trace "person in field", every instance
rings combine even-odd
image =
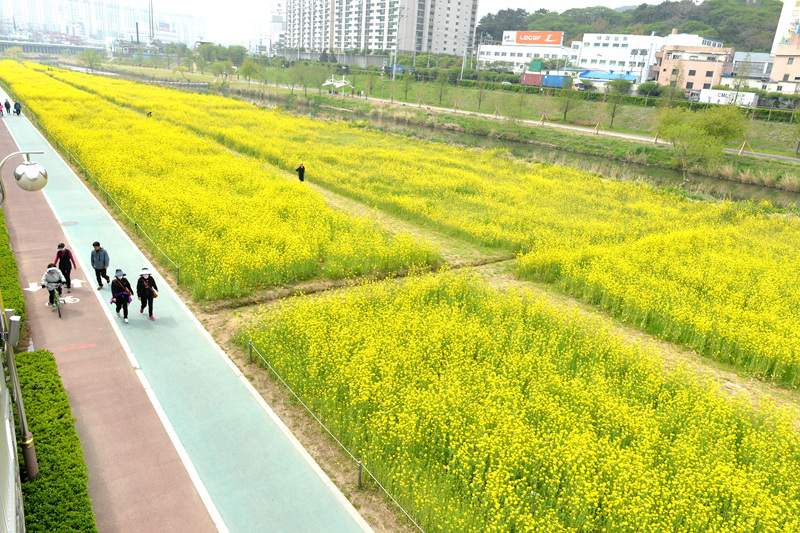
[[[304,175],[305,169],[303,163],[300,163],[299,167],[296,170],[297,174],[298,172],[299,179],[302,183],[304,180]]]
[[[74,258],[70,250],[66,248],[64,243],[59,243],[57,250],[57,254],[54,263],[56,264],[66,280],[67,293],[71,293],[71,271],[73,267],[77,269]]]
[[[4,105],[6,112],[6,114],[10,114],[11,112],[11,105],[8,99],[6,99]]]
[[[154,320],[153,311],[153,301],[158,295],[158,289],[155,281],[147,268],[142,268],[137,285],[137,296],[141,303],[140,313],[144,312],[145,307],[148,307],[149,317],[150,320]]]
[[[22,115],[21,114],[21,104],[17,101],[15,101],[14,106],[14,113],[18,116]]]

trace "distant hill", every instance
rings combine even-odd
[[[667,35],[676,27],[680,33],[689,33],[723,41],[724,45],[748,52],[768,52],[772,44],[783,4],[781,0],[708,0],[696,5],[692,0],[667,1],[657,5],[642,4],[628,8],[611,9],[603,6],[569,9],[562,13],[541,9],[531,13],[521,9],[506,9],[483,17],[477,27],[477,35],[487,34],[496,40],[501,40],[503,31],[525,28],[529,30],[552,31],[563,31],[565,44],[585,33],[614,33]]]
[[[638,5],[631,5],[629,6],[625,6],[619,7],[614,9],[614,11],[621,12],[632,10],[640,6]]]

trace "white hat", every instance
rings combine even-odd
[[[145,269],[144,267],[140,273],[140,276],[145,275],[151,275],[150,271],[145,267]]]

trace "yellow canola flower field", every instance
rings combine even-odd
[[[245,103],[220,97],[194,94],[57,70],[53,75],[143,113],[150,110],[165,120],[184,125],[238,151],[255,156],[287,171],[299,160],[305,162],[310,180],[366,203],[480,244],[519,252],[518,271],[523,276],[549,281],[608,309],[617,316],[652,333],[685,343],[706,355],[730,363],[747,372],[794,388],[800,384],[800,276],[800,226],[796,217],[770,216],[770,209],[744,203],[699,203],[643,185],[613,182],[565,167],[517,164],[489,152],[483,153],[422,143],[358,130],[344,123],[328,123],[255,108]]]
[[[783,533],[800,531],[800,440],[787,415],[764,405],[758,411],[679,370],[663,371],[653,355],[607,332],[607,323],[564,314],[529,294],[499,293],[466,276],[446,273],[398,282],[380,283],[322,298],[295,300],[251,318],[239,333],[240,343],[250,340],[294,389],[428,531],[468,532]]]
[[[215,298],[246,294],[256,288],[317,277],[346,278],[351,276],[438,263],[437,254],[432,248],[418,244],[409,236],[389,237],[372,224],[331,210],[320,196],[274,168],[253,159],[231,153],[217,143],[166,121],[155,121],[11,61],[0,64],[0,76],[52,134],[69,150],[172,259],[181,266],[181,281],[191,286],[196,297]]]

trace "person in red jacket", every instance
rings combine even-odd
[[[56,264],[66,280],[67,293],[71,293],[71,279],[70,275],[73,267],[77,269],[75,261],[71,251],[66,248],[64,243],[59,243],[57,250],[57,254],[54,263]]]

